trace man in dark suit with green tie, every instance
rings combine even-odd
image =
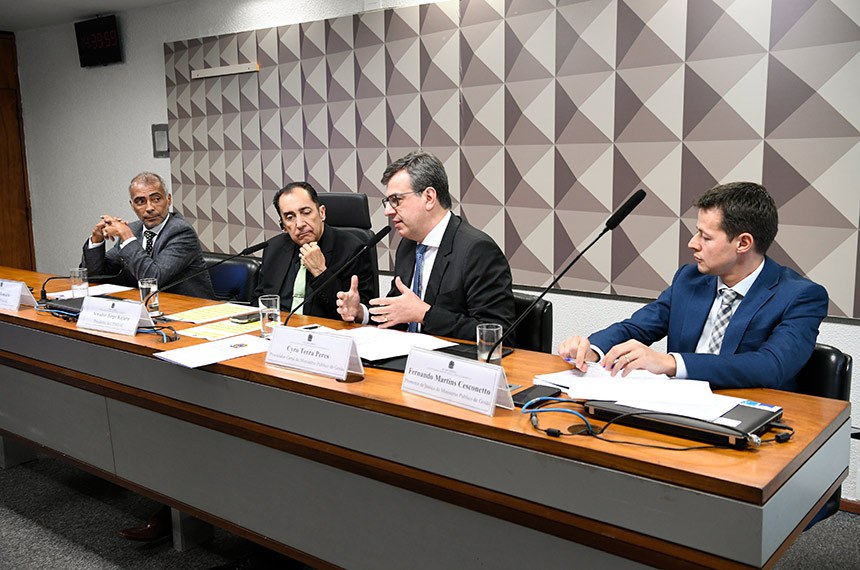
[[[322,291],[319,287],[363,246],[361,239],[348,231],[326,224],[325,206],[321,204],[316,190],[310,183],[302,181],[290,183],[276,193],[273,203],[277,211],[283,233],[271,239],[264,252],[254,297],[266,294],[276,294],[281,296],[281,310],[289,311],[307,298],[307,302],[301,309],[302,314],[338,319],[336,293],[349,285],[351,275],[356,275],[362,283],[360,294],[363,302],[369,302],[374,277],[370,255],[376,255],[375,249],[369,250],[344,269],[340,277],[332,280]]]

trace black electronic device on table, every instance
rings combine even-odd
[[[714,421],[709,421],[672,414],[668,414],[620,405],[613,401],[589,400],[584,403],[586,413],[600,420],[607,421],[618,419],[616,423],[716,445],[728,446],[738,448],[757,445],[756,438],[768,430],[773,422],[779,422],[783,414],[782,407],[750,401],[743,401]]]

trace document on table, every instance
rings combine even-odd
[[[660,401],[648,400],[644,401],[623,399],[617,401],[617,404],[630,407],[660,412],[676,414],[713,422],[745,400],[724,395],[711,393],[708,397],[703,396],[694,400],[678,401]]]
[[[88,296],[107,295],[119,292],[131,290],[131,287],[108,284],[101,284],[97,285],[90,285],[88,288]],[[66,290],[57,292],[50,293],[51,298],[59,300],[73,298],[72,290]]]
[[[615,401],[660,402],[701,402],[709,399],[712,394],[708,382],[694,380],[672,379],[665,375],[656,375],[646,371],[638,370],[632,371],[627,377],[613,376],[605,369],[597,363],[590,363],[585,373],[575,369],[549,374],[535,376],[533,383],[561,388],[571,398]]]
[[[382,360],[407,355],[413,347],[433,350],[456,345],[456,343],[443,340],[433,336],[419,333],[412,333],[388,329],[382,329],[372,326],[337,331],[337,332],[352,337],[355,341],[360,358],[370,361]]]
[[[260,328],[259,321],[247,323],[235,323],[227,319],[219,321],[201,325],[187,329],[179,330],[178,333],[183,336],[188,336],[196,338],[201,338],[212,341],[247,333],[259,332]]]
[[[249,314],[258,311],[258,308],[247,305],[243,305],[232,303],[224,303],[220,304],[205,306],[164,316],[169,320],[188,322],[199,324],[206,323],[235,316]]]
[[[247,355],[266,352],[269,347],[269,341],[256,336],[246,335],[239,336],[177,349],[154,353],[155,357],[190,368],[195,368]]]

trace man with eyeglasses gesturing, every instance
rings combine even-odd
[[[500,323],[506,331],[514,319],[514,302],[510,267],[500,248],[488,235],[473,227],[450,211],[452,205],[446,172],[438,157],[416,150],[387,166],[381,182],[386,185],[385,212],[402,238],[396,252],[393,283],[388,296],[371,300],[369,308],[360,303],[358,277],[352,276],[349,290],[338,293],[338,312],[345,321],[366,323],[372,321],[382,328],[397,327],[412,331],[475,341],[477,323]]]

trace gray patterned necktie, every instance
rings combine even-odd
[[[713,329],[711,333],[708,345],[707,352],[713,354],[719,354],[727,327],[732,315],[732,307],[735,300],[742,296],[728,287],[721,290],[721,304],[717,314]]]
[[[428,246],[423,244],[418,244],[416,247],[416,258],[415,271],[412,286],[412,291],[420,298],[422,298],[422,280],[424,256]],[[407,327],[408,332],[418,332],[418,323],[414,322],[409,322]]]
[[[144,250],[147,255],[151,256],[153,248],[154,239],[156,235],[156,233],[146,229],[143,233],[146,241],[145,242]]]

